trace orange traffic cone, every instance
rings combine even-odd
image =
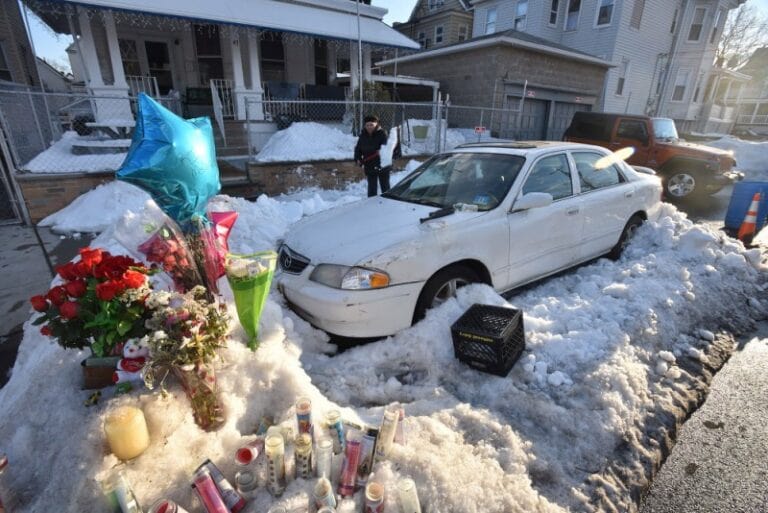
[[[738,239],[745,243],[748,243],[756,233],[756,227],[758,210],[761,197],[761,193],[757,192],[753,196],[753,198],[744,220],[741,225],[737,235]]]

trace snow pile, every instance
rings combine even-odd
[[[745,172],[745,180],[754,181],[768,181],[768,166],[766,166],[766,155],[768,155],[768,141],[757,142],[747,141],[731,136],[726,136],[718,140],[707,142],[707,145],[727,150],[733,151],[736,157],[737,164],[736,168]]]
[[[61,139],[55,142],[47,149],[39,154],[22,167],[22,171],[27,171],[33,173],[81,173],[112,171],[119,169],[127,153],[119,153],[76,155],[72,153],[72,147],[74,143],[88,140],[88,138],[82,137],[73,131],[68,131],[63,134]],[[107,146],[115,143],[101,143],[101,146]]]
[[[127,209],[137,213],[151,197],[140,188],[125,182],[115,180],[115,181],[100,185],[75,199],[71,204],[61,210],[46,217],[38,225],[47,226],[56,232],[102,232],[117,222]]]
[[[597,495],[619,510],[627,510],[633,499],[610,479],[608,469],[616,463],[617,447],[631,447],[636,458],[648,451],[643,442],[647,422],[681,415],[678,395],[698,379],[682,366],[691,359],[706,360],[713,336],[724,321],[741,328],[765,314],[763,275],[754,268],[760,255],[745,251],[741,244],[694,224],[670,205],[660,221],[643,225],[620,262],[601,260],[522,292],[510,301],[524,312],[527,351],[505,379],[474,371],[454,359],[449,327],[472,303],[510,304],[487,286],[475,285],[461,289],[458,297],[429,312],[425,320],[393,337],[333,356],[327,336],[290,312],[276,289],[271,292],[261,321],[261,348],[253,354],[244,347],[245,336],[237,324],[217,373],[229,419],[217,433],[203,433],[195,425],[186,399],[177,384],[169,383],[170,397],[144,390],[113,399],[108,388],[97,407],[82,406],[89,393],[80,390],[80,361],[86,354],[61,349],[28,323],[11,380],[0,392],[4,418],[0,438],[11,462],[11,484],[26,505],[22,511],[93,511],[101,501],[97,478],[119,463],[105,447],[101,428],[108,408],[125,403],[142,405],[153,440],[147,452],[123,467],[142,504],[169,497],[190,511],[202,510],[189,486],[192,469],[209,457],[232,479],[234,449],[250,436],[262,415],[273,415],[278,421],[294,419],[293,403],[301,394],[311,397],[316,424],[324,411],[338,407],[348,421],[379,424],[383,406],[397,401],[405,406],[408,445],[398,447],[376,473],[391,494],[397,477],[410,474],[416,481],[424,511],[467,512],[588,511]],[[360,196],[340,193],[330,200],[317,191],[278,198],[261,197],[255,202],[220,195],[214,201],[214,209],[234,208],[241,214],[230,239],[233,252],[270,248],[301,217]],[[306,505],[312,482],[293,480],[282,498],[274,500],[262,487],[250,511],[265,511],[276,502],[290,509]],[[117,253],[120,249],[107,229],[93,244]],[[623,465],[642,474],[642,466],[632,458]],[[70,211],[65,218],[89,216]],[[354,497],[360,510],[361,493]]]
[[[350,134],[346,134],[336,128],[313,122],[299,122],[291,124],[288,128],[279,131],[272,135],[255,159],[256,162],[288,162],[318,160],[352,160],[357,138]]]

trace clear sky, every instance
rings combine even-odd
[[[65,49],[72,41],[69,36],[57,36],[51,30],[44,27],[35,16],[28,12],[33,40],[37,55],[46,58],[48,61],[68,68],[69,64]],[[383,20],[390,25],[394,22],[401,22],[407,20],[417,0],[372,0],[372,5],[385,8],[389,11]],[[764,15],[768,17],[768,0],[748,0],[747,4],[756,6]]]

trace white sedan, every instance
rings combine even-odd
[[[637,172],[606,149],[589,145],[557,142],[474,143],[434,156],[386,193],[311,216],[296,224],[279,247],[278,287],[293,310],[310,323],[330,333],[350,337],[379,337],[396,333],[422,318],[426,310],[454,296],[457,288],[472,282],[485,282],[501,293],[603,255],[618,258],[634,230],[645,220],[658,217],[662,188],[658,177]]]

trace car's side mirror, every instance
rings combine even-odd
[[[524,195],[516,200],[511,211],[512,212],[524,211],[529,209],[545,207],[553,203],[554,200],[552,195],[548,193],[536,192],[531,192]]]

